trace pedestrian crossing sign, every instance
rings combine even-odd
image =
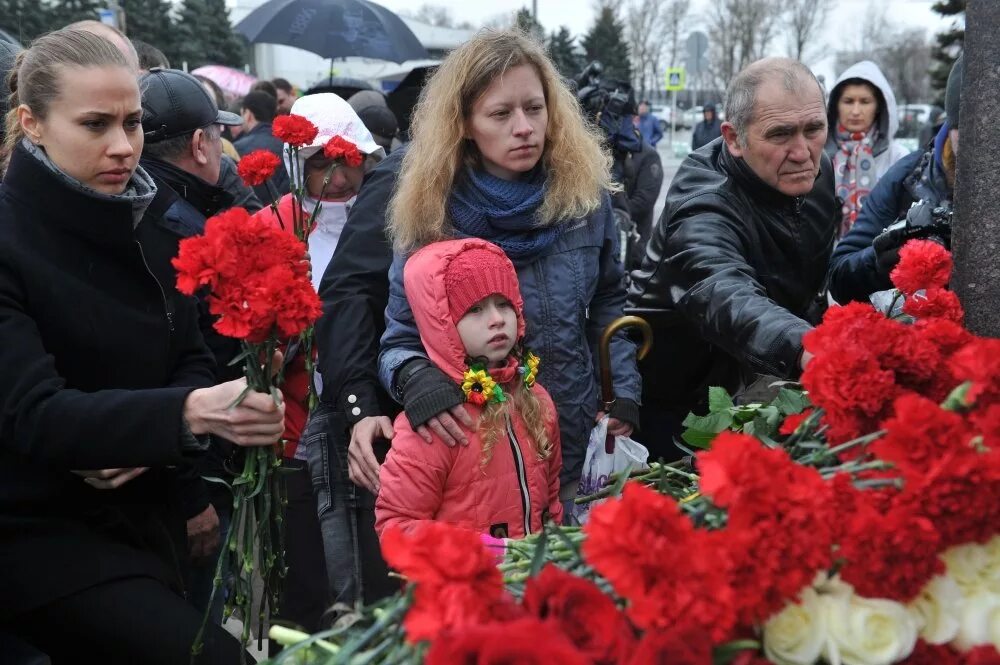
[[[678,67],[674,68],[670,68],[667,70],[665,79],[667,91],[679,91],[685,89],[686,79],[686,73],[684,67]]]

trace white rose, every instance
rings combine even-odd
[[[991,644],[1000,649],[1000,595],[984,591],[965,598],[960,615],[960,626],[954,643],[960,650],[965,651],[979,645]]]
[[[989,552],[985,546],[977,544],[968,544],[950,548],[941,555],[946,565],[948,575],[954,580],[965,595],[970,596],[984,590],[983,576],[990,563],[990,557]]]
[[[818,595],[814,589],[806,588],[802,593],[798,604],[790,603],[781,611],[773,616],[764,624],[763,631],[764,650],[768,659],[777,665],[810,665],[820,658],[826,639],[826,632],[823,609]]]
[[[959,617],[963,600],[963,596],[957,584],[948,575],[939,575],[932,579],[909,605],[908,609],[918,620],[920,627],[920,637],[930,644],[946,644],[956,637],[959,627]]]
[[[917,619],[900,603],[883,599],[869,599],[841,594],[823,596],[829,638],[826,655],[827,660],[834,665],[887,665],[903,660],[911,653],[916,643],[918,630]]]
[[[1000,536],[994,536],[984,547],[986,558],[986,563],[983,570],[982,579],[988,591],[1000,594]]]

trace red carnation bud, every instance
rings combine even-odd
[[[238,173],[246,185],[252,187],[264,184],[273,174],[280,164],[280,158],[268,150],[261,149],[252,152],[241,158],[237,167]]]
[[[311,121],[300,115],[291,114],[276,117],[272,124],[272,134],[293,147],[299,147],[313,143],[318,133],[318,129]]]
[[[324,147],[324,152],[325,156],[331,159],[339,159],[348,166],[353,167],[360,166],[363,161],[363,156],[355,144],[338,135],[331,138]]]

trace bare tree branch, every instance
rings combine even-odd
[[[821,50],[823,45],[819,38],[819,34],[822,29],[826,18],[833,7],[834,0],[786,0],[787,10],[785,17],[785,26],[787,31],[788,47],[788,56],[805,63]]]
[[[771,41],[775,37],[785,0],[716,0],[710,7],[706,16],[709,34],[714,42],[710,66],[718,87],[724,89],[733,76],[750,63],[765,56]]]

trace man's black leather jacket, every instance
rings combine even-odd
[[[680,167],[668,191],[665,207],[648,245],[641,269],[633,273],[628,308],[649,319],[657,333],[652,362],[646,362],[644,399],[689,408],[704,399],[706,387],[717,384],[734,391],[754,373],[793,378],[798,377],[803,335],[816,323],[823,310],[820,294],[833,244],[838,212],[831,163],[823,154],[819,178],[809,195],[788,197],[764,183],[742,159],[731,156],[721,138],[690,154]]]

